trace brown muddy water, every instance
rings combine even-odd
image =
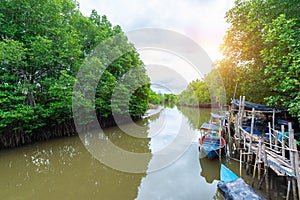
[[[88,141],[83,142],[78,136],[56,139],[13,149],[0,151],[0,199],[12,200],[23,199],[70,199],[74,200],[89,199],[105,199],[109,200],[120,199],[155,200],[204,199],[223,199],[217,188],[220,166],[218,159],[212,161],[205,159],[199,159],[198,144],[199,128],[203,122],[209,120],[211,110],[190,108],[165,107],[159,113],[143,119],[135,124],[145,128],[145,137],[136,138],[127,134],[117,127],[109,128],[104,130],[106,138],[120,148],[130,152],[145,153],[150,156],[146,157],[146,168],[144,172],[132,173],[116,170],[114,165],[107,166],[94,157],[85,146]],[[284,186],[279,186],[275,180],[272,195],[274,199],[281,199],[284,193]],[[161,159],[162,150],[168,148],[179,154],[170,159]],[[238,163],[224,159],[224,163],[237,173],[239,168]],[[135,131],[134,125],[130,130],[131,124],[127,124],[127,130]],[[186,135],[192,140],[179,139]],[[122,169],[122,163],[116,167]]]

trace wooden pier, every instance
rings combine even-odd
[[[225,131],[229,138],[229,156],[231,152],[235,151],[235,155],[240,154],[238,159],[240,163],[240,175],[242,175],[242,165],[243,165],[248,175],[252,170],[253,174],[252,184],[253,186],[256,176],[259,182],[258,189],[260,189],[264,181],[266,185],[266,190],[269,200],[270,198],[270,183],[269,170],[271,170],[278,176],[285,177],[288,181],[286,196],[286,199],[300,199],[300,178],[299,153],[297,149],[296,140],[294,137],[294,131],[290,122],[287,129],[288,135],[285,135],[285,128],[282,124],[279,131],[275,129],[275,124],[276,110],[270,111],[260,111],[253,108],[250,110],[245,110],[245,97],[240,97],[238,109],[231,108],[230,113],[227,117],[228,124]],[[254,134],[255,117],[264,114],[272,115],[272,119],[268,123],[266,132],[261,134]],[[251,119],[250,131],[245,130],[242,125],[246,118]],[[234,125],[234,135],[231,131],[231,125]]]

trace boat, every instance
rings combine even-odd
[[[265,200],[265,198],[257,192],[250,186],[241,178],[240,178],[233,172],[225,166],[226,165],[221,164],[220,176],[220,180],[217,186],[225,198],[227,200],[241,200],[239,199],[248,200]]]
[[[226,143],[225,139],[220,135],[220,133],[214,130],[209,130],[208,132],[199,139],[199,150],[204,153],[204,155],[210,159],[212,159],[216,157],[219,153],[220,149],[222,150],[225,147]]]
[[[203,123],[201,127],[200,126],[200,130],[209,131],[218,131],[220,128],[218,125],[210,123],[205,123],[207,122]]]

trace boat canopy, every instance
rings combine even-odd
[[[267,112],[273,111],[273,109],[275,108],[271,107],[261,104],[259,104],[251,102],[245,101],[245,108],[249,110],[252,110],[250,109],[255,108],[256,111],[269,111]],[[233,105],[238,106],[239,106],[240,102],[239,100],[235,99],[233,99],[232,102]],[[276,108],[276,112],[283,112],[283,110],[279,109]]]
[[[218,187],[224,195],[225,199],[236,200],[242,200],[240,199],[247,200],[264,200],[266,199],[262,196],[246,183],[245,182],[242,178],[238,178],[233,181],[229,182],[220,181],[218,184]]]

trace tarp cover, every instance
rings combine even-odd
[[[265,200],[265,198],[263,197],[258,193],[251,187],[247,184],[246,184],[242,178],[239,178],[235,180],[230,182],[219,181],[218,186],[219,190],[220,189],[224,196],[226,200]]]
[[[245,108],[251,110],[253,108],[255,108],[256,111],[273,111],[273,108],[262,104],[258,104],[251,102],[245,101]],[[240,102],[239,100],[235,99],[233,99],[232,102],[235,106],[238,106]],[[282,110],[278,109],[276,109],[276,112],[282,112]]]

